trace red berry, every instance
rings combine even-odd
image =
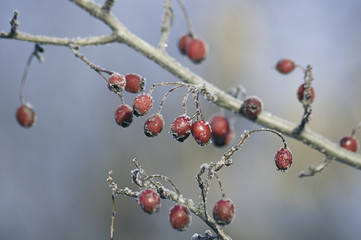
[[[144,132],[146,136],[150,137],[154,137],[158,135],[163,130],[164,124],[164,120],[161,114],[157,113],[156,113],[149,116],[144,125]]]
[[[225,136],[221,137],[214,137],[212,134],[212,143],[217,147],[222,147],[227,145],[234,140],[235,134],[233,129],[229,129]],[[212,129],[213,131],[213,128]]]
[[[125,90],[132,93],[138,93],[144,90],[145,86],[145,78],[144,78],[137,74],[133,73],[129,73],[125,75],[125,76],[126,81]]]
[[[25,128],[27,128],[31,127],[34,123],[36,119],[36,115],[33,109],[30,104],[23,104],[17,109],[16,116],[17,120],[20,125]]]
[[[151,214],[155,213],[159,211],[161,205],[160,201],[160,197],[158,193],[151,189],[144,189],[139,193],[138,198],[138,203],[144,212]]]
[[[184,114],[179,116],[173,121],[173,122],[171,126],[171,130],[170,132],[174,138],[175,139],[180,142],[182,142],[186,139],[187,139],[191,132],[192,126],[192,121],[190,117]]]
[[[283,74],[287,74],[291,72],[295,69],[296,66],[293,60],[289,59],[282,59],[277,62],[276,68],[279,72]]]
[[[302,102],[304,98],[305,88],[305,84],[301,84],[303,85],[300,85],[297,91],[297,96],[299,100],[300,101]],[[310,95],[308,97],[306,94],[306,98],[309,98],[310,103],[312,103],[314,99],[315,95],[315,92],[313,87],[311,86],[309,90]]]
[[[187,48],[189,44],[192,39],[192,36],[190,34],[186,34],[184,35],[179,39],[178,44],[178,48],[180,52],[184,55],[187,53]]]
[[[247,117],[253,119],[257,118],[257,117],[261,112],[263,107],[263,103],[262,102],[259,98],[255,97],[250,97],[244,101],[241,108],[241,112]]]
[[[147,93],[144,93],[139,95],[134,99],[133,106],[133,111],[134,115],[138,117],[147,114],[152,107],[153,103],[153,99],[151,95]]]
[[[109,90],[110,90],[115,93],[119,93],[119,92],[123,91],[126,84],[126,80],[124,76],[118,73],[112,73],[108,80],[108,86]]]
[[[202,146],[208,144],[210,140],[211,136],[211,128],[208,122],[206,122],[203,120],[197,120],[199,121],[195,121],[192,126],[192,134],[197,143]]]
[[[123,104],[124,105],[121,105],[116,109],[114,117],[117,124],[125,128],[126,127],[127,127],[131,124],[133,119],[133,115],[131,107]]]
[[[169,219],[171,225],[175,230],[180,231],[184,231],[190,225],[191,221],[191,215],[189,210],[187,206],[183,205],[176,205],[170,210]]]
[[[358,148],[358,140],[355,138],[351,136],[343,136],[345,137],[341,138],[339,143],[341,147],[353,152],[357,152]]]
[[[213,211],[213,217],[217,224],[222,225],[227,225],[231,223],[234,218],[235,214],[235,208],[233,202],[228,198],[223,198],[217,202],[214,206]]]
[[[206,58],[207,52],[207,47],[205,43],[201,39],[193,38],[189,43],[187,49],[187,54],[190,59],[195,63],[200,63]]]
[[[288,169],[291,166],[292,162],[292,154],[290,150],[290,149],[281,147],[283,148],[279,149],[281,150],[278,150],[274,158],[276,166],[277,166],[278,170],[280,170],[284,171]]]
[[[210,125],[212,130],[212,137],[219,138],[223,137],[228,133],[229,129],[229,123],[227,118],[222,115],[216,115],[212,117],[210,121]]]

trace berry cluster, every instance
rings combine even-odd
[[[193,34],[189,33],[184,35],[179,39],[178,44],[178,48],[182,55],[187,55],[188,57],[192,62],[197,64],[202,62],[206,58],[208,50],[208,48],[205,42],[201,39],[193,37]]]

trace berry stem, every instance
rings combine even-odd
[[[168,44],[167,41],[168,43],[169,34],[174,21],[174,15],[173,11],[171,7],[171,0],[166,0],[165,4],[164,5],[164,12],[162,21],[162,25],[161,29],[162,35],[160,41],[157,47],[163,51],[164,51]]]
[[[213,171],[212,171],[217,180],[217,181],[219,185],[222,196],[222,198],[225,198],[226,195],[225,194],[222,184],[218,175],[219,174],[217,174]]]
[[[164,96],[160,104],[158,111],[158,113],[160,113],[164,103],[167,98],[170,94],[171,93],[175,90],[184,86],[177,86],[173,88],[168,91]]]
[[[191,23],[190,18],[186,9],[185,6],[181,0],[177,0],[181,8],[184,15],[185,19],[186,20],[189,34],[192,37],[194,37],[194,35]]]
[[[165,176],[158,174],[152,174],[154,175],[150,175],[146,178],[143,180],[145,181],[149,180],[151,178],[160,178],[168,182],[173,188],[178,196],[180,195],[180,192],[173,182],[172,183],[171,179]]]
[[[332,160],[328,158],[324,158],[321,164],[315,167],[311,166],[309,166],[308,172],[302,171],[298,173],[298,177],[303,178],[301,177],[306,177],[313,176],[318,173],[322,172],[331,162]]]
[[[189,95],[192,91],[193,90],[189,88],[184,97],[182,105],[184,110],[184,114],[186,115],[187,114],[187,110],[186,103],[188,99]]]
[[[361,120],[352,131],[351,133],[351,137],[354,137],[356,133],[356,132],[360,127],[361,129]]]

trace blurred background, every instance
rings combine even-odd
[[[200,148],[191,137],[183,143],[173,141],[168,129],[173,119],[182,113],[181,102],[186,91],[182,89],[171,94],[163,108],[166,127],[158,137],[149,140],[143,133],[143,125],[146,117],[134,119],[132,125],[124,129],[114,123],[114,112],[120,101],[116,95],[109,92],[103,79],[65,47],[43,46],[45,61],[42,65],[34,58],[25,86],[25,100],[33,105],[38,118],[35,127],[25,130],[16,123],[15,112],[19,105],[19,86],[26,62],[34,47],[33,43],[0,39],[0,239],[36,240],[43,239],[109,239],[111,208],[111,194],[106,181],[110,169],[118,186],[139,190],[130,180],[130,171],[135,168],[131,160],[136,157],[149,174],[158,173],[171,177],[184,196],[199,201],[199,191],[194,178],[203,162],[217,161],[228,148],[216,148],[211,144]],[[298,68],[290,75],[281,75],[273,69],[279,59],[287,57],[304,66],[311,63],[315,80],[313,84],[316,92],[310,128],[335,142],[350,132],[361,119],[361,57],[360,53],[361,33],[361,2],[357,0],[338,1],[334,0],[273,1],[259,0],[185,1],[196,35],[204,39],[209,45],[209,56],[201,65],[194,65],[177,51],[177,41],[187,30],[186,23],[177,1],[173,1],[175,20],[170,36],[167,52],[187,67],[224,90],[242,83],[249,95],[256,95],[263,100],[265,110],[293,122],[299,122],[303,112],[302,106],[296,98],[296,90],[303,80],[303,73]],[[359,239],[361,216],[361,187],[361,172],[335,161],[322,173],[310,178],[299,179],[297,173],[322,162],[322,155],[299,142],[286,138],[294,156],[294,165],[285,173],[277,172],[272,158],[281,145],[280,139],[270,134],[258,133],[249,138],[241,150],[233,156],[234,164],[219,173],[226,193],[235,203],[237,211],[235,221],[224,229],[234,239],[329,239]],[[109,29],[69,1],[21,0],[6,0],[0,2],[0,31],[10,31],[9,21],[15,9],[19,10],[20,31],[38,35],[74,38],[109,34]],[[151,216],[142,212],[134,199],[118,196],[116,202],[115,239],[190,239],[194,233],[204,234],[208,227],[195,216],[191,226],[184,232],[176,232],[169,226],[168,213],[174,202],[163,201],[160,213]],[[106,46],[84,47],[79,51],[95,64],[124,74],[134,72],[147,78],[146,91],[153,83],[178,81],[175,77],[148,59],[123,44],[111,44]],[[113,12],[128,29],[156,47],[159,40],[164,1],[117,0]],[[227,116],[235,118],[234,126],[237,140],[243,131],[258,128],[256,124],[226,112]],[[202,112],[207,120],[219,111],[217,107],[201,99]],[[221,195],[217,184],[213,182],[209,199],[209,211]],[[165,87],[154,90],[155,107],[169,88]],[[125,93],[125,102],[131,105],[135,94]]]

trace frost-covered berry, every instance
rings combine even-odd
[[[282,147],[282,148],[278,150],[274,158],[276,166],[277,166],[278,170],[284,171],[290,168],[293,159],[292,158],[292,154],[289,148],[286,148]]]
[[[164,120],[162,115],[158,113],[156,113],[149,116],[144,125],[144,132],[146,136],[150,137],[154,137],[160,134],[160,133],[163,129],[164,125]]]
[[[339,143],[341,147],[353,152],[357,152],[359,144],[356,138],[355,138],[351,136],[345,136],[340,139]]]
[[[193,63],[200,63],[206,58],[207,52],[207,47],[204,41],[200,39],[196,38],[192,38],[187,47],[187,54],[189,58],[189,59],[193,61]]]
[[[138,203],[142,210],[147,213],[150,214],[152,214],[158,212],[161,206],[160,197],[158,193],[151,189],[144,189],[139,193],[138,198]]]
[[[187,229],[191,222],[191,215],[189,210],[187,206],[183,205],[175,205],[170,211],[169,216],[169,220],[171,225],[174,229],[178,231],[183,231]]]
[[[305,84],[301,84],[303,85],[300,85],[297,91],[297,96],[299,100],[300,101],[302,102],[304,98],[305,88]],[[309,90],[309,94],[311,95],[308,96],[310,103],[312,103],[315,97],[315,92],[313,87],[311,86]]]
[[[36,119],[36,115],[33,109],[30,104],[26,103],[28,104],[22,104],[17,110],[16,114],[16,118],[18,122],[22,127],[27,128],[31,127],[34,123]]]
[[[134,73],[129,73],[125,75],[126,82],[125,89],[125,90],[132,93],[138,93],[144,90],[146,81],[147,80],[138,74]]]
[[[258,115],[262,112],[263,104],[261,100],[257,97],[248,97],[243,103],[241,108],[241,112],[247,117],[251,119],[256,119]]]
[[[172,123],[170,132],[174,138],[175,139],[180,142],[182,142],[186,139],[187,139],[191,132],[192,126],[192,121],[190,117],[184,114],[183,114],[174,119],[173,123]]]
[[[192,39],[192,36],[190,34],[186,34],[184,35],[179,39],[178,44],[178,48],[180,52],[184,55],[186,55],[187,51],[187,48],[189,44]]]
[[[139,95],[134,99],[133,106],[133,111],[134,115],[138,117],[146,114],[149,112],[153,105],[153,99],[151,95],[147,93],[144,93]]]
[[[287,74],[291,72],[295,69],[296,66],[293,60],[289,59],[282,59],[277,62],[276,67],[277,71],[283,74]]]
[[[211,128],[209,123],[203,120],[197,120],[199,121],[195,121],[192,126],[192,134],[197,143],[202,146],[207,144],[210,142],[211,134]]]
[[[126,80],[124,76],[118,73],[114,73],[112,74],[111,74],[108,80],[108,86],[109,90],[115,93],[119,93],[124,90],[124,88],[126,84]]]
[[[127,127],[132,123],[133,117],[132,109],[130,106],[123,104],[116,109],[114,117],[117,124],[125,128],[126,127]]]
[[[231,223],[234,218],[235,214],[235,207],[232,201],[228,198],[223,198],[217,202],[214,206],[213,211],[213,217],[217,224],[222,225],[227,225]]]

